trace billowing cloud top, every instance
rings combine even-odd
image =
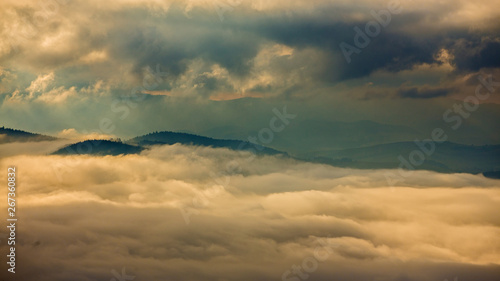
[[[307,274],[307,280],[454,280],[496,280],[500,272],[500,221],[498,215],[500,196],[498,181],[477,175],[459,174],[447,175],[423,171],[415,172],[396,187],[388,187],[383,171],[349,170],[267,156],[254,158],[250,154],[220,149],[174,146],[157,147],[137,155],[110,157],[15,156],[0,160],[1,170],[16,162],[20,196],[18,258],[18,280],[110,280],[125,271],[128,276],[143,280],[304,280],[299,274]],[[2,242],[0,249],[5,253],[7,245]],[[6,201],[6,193],[1,193],[0,199]],[[3,172],[0,179],[6,180]],[[298,266],[301,273],[294,271]]]

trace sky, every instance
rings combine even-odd
[[[287,144],[286,139],[297,138],[305,134],[332,141],[338,132],[325,132],[323,127],[343,123],[370,121],[385,125],[404,126],[422,136],[443,123],[443,114],[455,105],[463,106],[464,102],[480,104],[466,124],[451,138],[454,142],[480,145],[498,143],[499,98],[498,92],[500,57],[500,12],[494,8],[496,1],[222,1],[162,1],[152,0],[130,1],[50,1],[44,2],[3,0],[1,4],[0,47],[0,118],[2,125],[56,136],[101,135],[129,138],[154,131],[184,131],[210,136],[242,139],[266,126],[272,116],[272,109],[287,106],[289,112],[299,114],[294,127],[276,138],[275,147],[298,151],[304,150],[310,143]],[[406,134],[378,141],[385,142],[405,140],[414,136]],[[479,86],[481,99],[474,96]],[[454,111],[449,118],[460,114]]]
[[[152,147],[134,155],[106,156],[77,155],[69,156],[49,155],[57,149],[80,140],[118,138],[124,140],[157,131],[187,132],[211,137],[252,141],[300,157],[331,155],[338,150],[430,138],[440,128],[450,142],[479,146],[500,144],[500,12],[498,0],[358,0],[86,0],[0,0],[0,126],[59,137],[57,141],[0,143],[0,182],[7,182],[7,168],[16,165],[19,190],[18,273],[6,276],[5,254],[7,250],[5,226],[0,234],[0,277],[26,281],[161,280],[191,281],[268,280],[436,281],[497,280],[500,275],[500,186],[498,180],[474,174],[392,170],[349,169],[300,161],[290,157],[259,155],[219,148],[168,145]],[[398,173],[402,180],[391,186],[387,175]],[[0,192],[0,201],[7,202],[7,192]],[[1,211],[0,220],[5,221],[7,212]]]

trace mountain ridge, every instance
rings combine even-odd
[[[500,145],[486,145],[480,146],[459,144],[452,142],[434,143],[434,148],[432,153],[425,154],[416,143],[407,141],[356,148],[316,152],[309,160],[322,163],[354,168],[398,168],[401,163],[398,157],[408,160],[411,153],[420,151],[420,154],[425,156],[424,162],[420,165],[416,165],[415,169],[428,169],[440,172],[465,172],[475,174],[500,170]],[[427,147],[433,147],[430,143],[426,142]]]
[[[54,151],[52,155],[96,155],[101,156],[110,155],[114,156],[119,155],[137,154],[156,145],[170,145],[177,144],[218,148],[226,148],[237,151],[249,151],[258,155],[283,155],[301,161],[325,164],[338,167],[362,169],[393,169],[401,166],[400,155],[407,160],[412,151],[419,151],[419,146],[413,142],[408,141],[379,144],[371,146],[332,150],[322,150],[314,152],[308,157],[290,155],[286,152],[240,140],[228,139],[220,139],[182,132],[162,131],[156,131],[151,133],[135,137],[123,142],[119,139],[103,140],[87,140],[71,144]],[[482,174],[491,178],[499,178],[500,164],[500,145],[465,145],[447,141],[442,143],[434,143],[435,149],[425,157],[423,163],[412,168],[419,170],[428,170],[445,173],[461,173]],[[57,138],[18,130],[1,127],[0,132],[10,132],[11,141],[22,141],[20,142],[50,140],[57,140]]]
[[[279,151],[274,149],[246,141],[227,139],[219,139],[193,134],[168,131],[155,132],[133,138],[125,142],[129,144],[142,146],[159,145],[169,144],[170,145],[178,143],[186,145],[203,146],[218,148],[227,148],[238,151],[245,150],[253,151],[257,154],[262,154],[273,155],[282,154],[289,155],[285,152]]]
[[[135,146],[124,143],[119,140],[100,140],[94,139],[92,140],[87,140],[71,144],[61,148],[50,154],[55,155],[94,155],[103,156],[110,155],[114,156],[121,155],[136,154],[146,149],[145,147]]]
[[[54,141],[58,139],[58,138],[41,134],[33,133],[21,130],[11,128],[7,128],[3,126],[0,129],[0,144],[4,143],[19,142],[31,142],[50,141]]]

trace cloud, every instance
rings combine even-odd
[[[50,84],[54,81],[54,73],[48,73],[50,74],[42,75],[38,76],[36,80],[32,81],[30,85],[27,89],[25,90],[29,92],[31,98],[36,93],[45,91]]]
[[[0,144],[0,158],[4,158],[13,156],[18,155],[46,155],[51,153],[73,142],[72,141],[66,140],[58,140],[54,141],[30,142],[17,142],[2,144]],[[4,135],[0,135],[0,139],[1,137]]]
[[[399,90],[398,91],[398,96],[405,98],[426,99],[446,96],[450,94],[453,90],[454,89],[447,88],[431,87],[425,86],[420,88],[416,87],[403,88]]]
[[[454,56],[454,62],[457,68],[464,71],[477,71],[483,68],[496,68],[500,67],[500,38],[483,37],[481,38],[474,38],[473,40],[461,39],[456,42],[452,47],[452,53]]]
[[[7,2],[3,4],[7,23],[2,31],[6,38],[18,38],[19,40],[5,40],[6,50],[14,43],[19,51],[7,51],[0,59],[2,64],[32,72],[37,76],[50,70],[59,78],[58,85],[72,86],[92,80],[105,80],[116,87],[120,84],[135,84],[142,79],[141,73],[145,67],[153,67],[160,64],[169,77],[159,90],[168,90],[173,86],[181,90],[185,85],[178,80],[191,71],[190,64],[200,61],[210,67],[217,66],[244,83],[234,84],[236,92],[241,91],[255,78],[253,74],[263,70],[258,64],[258,56],[276,44],[295,50],[285,60],[276,55],[269,58],[280,76],[285,76],[287,70],[301,69],[300,76],[294,75],[294,84],[301,85],[312,82],[331,83],[365,77],[378,70],[403,71],[420,64],[437,62],[435,56],[446,46],[455,57],[453,64],[460,70],[468,71],[488,67],[498,67],[495,49],[498,39],[495,30],[480,28],[472,32],[462,23],[443,23],[459,13],[462,18],[472,17],[478,22],[491,22],[497,12],[482,9],[467,13],[471,8],[466,1],[455,2],[432,3],[433,10],[411,3],[402,3],[403,11],[401,15],[393,15],[391,22],[360,54],[354,55],[351,65],[346,63],[339,46],[342,41],[352,44],[356,33],[354,27],[363,28],[372,18],[369,9],[377,11],[388,6],[384,1],[371,2],[365,1],[357,5],[344,1],[317,1],[312,7],[309,2],[295,1],[281,5],[260,3],[242,3],[226,13],[232,15],[230,23],[221,23],[212,4],[205,1],[147,1],[110,2],[96,10],[90,2],[78,1],[64,2],[49,12],[28,2]],[[92,13],[99,24],[77,14],[82,11]],[[36,24],[40,13],[46,16],[45,24]],[[210,92],[225,91],[215,86],[206,90]],[[272,91],[283,92],[282,88],[271,85]],[[490,5],[490,1],[481,1],[481,8]],[[303,50],[308,50],[309,61],[303,57]],[[187,6],[191,17],[185,16]],[[212,82],[224,84],[225,80]]]
[[[69,129],[65,129],[57,133],[57,137],[66,139],[82,141],[92,139],[90,140],[101,139],[106,139],[108,140],[115,137],[116,136],[104,134],[100,134],[96,132],[86,133],[81,133],[74,129],[75,128],[71,128]]]
[[[442,174],[417,170],[400,187],[389,188],[381,171],[343,169],[272,157],[259,157],[249,162],[249,154],[227,150],[175,145],[156,147],[139,155],[111,157],[70,156],[14,156],[0,159],[2,169],[15,163],[22,188],[20,220],[24,223],[17,234],[23,237],[17,244],[19,263],[26,265],[15,274],[26,280],[107,280],[113,278],[112,269],[121,272],[124,267],[127,274],[146,280],[280,280],[285,271],[313,256],[315,249],[326,243],[332,246],[332,252],[326,260],[318,263],[318,269],[308,273],[311,280],[370,280],[442,280],[459,276],[459,280],[494,280],[500,271],[499,240],[500,221],[497,212],[500,196],[497,181],[476,175],[462,174]],[[181,209],[191,213],[189,226],[184,222]],[[43,254],[44,259],[34,259]],[[1,250],[7,250],[2,242]]]

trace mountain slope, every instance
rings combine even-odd
[[[312,152],[320,150],[344,149],[351,148],[410,140],[417,138],[422,138],[421,133],[409,127],[385,124],[364,120],[352,122],[328,121],[313,119],[306,119],[304,120],[295,118],[285,130],[279,132],[273,140],[273,147],[279,150],[284,151],[303,157],[308,157]],[[234,126],[227,125],[199,131],[201,134],[213,137],[219,137],[231,139],[246,139],[249,131],[258,132],[260,127],[250,129]]]
[[[48,141],[52,141],[57,140],[57,138],[49,136],[33,133],[28,132],[20,130],[13,129],[2,127],[0,127],[0,143],[21,142],[31,142]]]
[[[401,167],[400,155],[407,161],[411,162],[409,155],[417,153],[426,157],[422,164],[413,165],[414,169],[449,173],[460,172],[476,174],[481,173],[492,178],[498,178],[500,169],[500,145],[490,145],[482,146],[464,145],[450,142],[434,143],[435,147],[428,156],[413,142],[398,142],[364,147],[339,150],[321,151],[314,153],[309,157],[300,157],[295,159],[299,160],[327,164],[332,166],[365,169],[391,169]],[[280,154],[288,156],[289,154],[243,141],[216,139],[187,133],[165,132],[155,132],[145,135],[136,137],[124,143],[119,141],[101,140],[89,140],[70,145],[53,153],[59,155],[83,154],[96,155],[118,155],[139,153],[151,145],[167,145],[178,144],[219,148],[227,148],[239,151],[248,150],[261,155],[276,155]],[[429,148],[432,144],[427,142],[425,147]]]
[[[156,132],[133,138],[125,143],[142,146],[167,144],[171,145],[177,143],[186,145],[201,146],[207,146],[217,148],[228,148],[234,150],[248,150],[253,151],[257,154],[268,154],[266,155],[287,154],[267,147],[254,144],[244,141],[234,140],[216,139],[192,134],[165,131],[161,132]]]
[[[127,144],[117,141],[105,140],[88,140],[76,143],[62,148],[52,153],[54,155],[98,155],[102,156],[109,155],[119,155],[136,154],[141,152],[145,148],[141,147]]]
[[[491,145],[481,146],[465,145],[449,142],[439,143],[435,143],[435,148],[433,152],[426,155],[424,163],[420,165],[413,165],[417,169],[424,169],[442,172],[456,172],[479,173],[500,170],[500,145]],[[311,161],[330,164],[338,166],[360,168],[397,168],[401,162],[397,159],[400,155],[408,161],[410,153],[421,150],[414,142],[399,142],[352,149],[337,150],[326,152],[320,152]],[[428,142],[427,146],[428,148],[432,145]]]

